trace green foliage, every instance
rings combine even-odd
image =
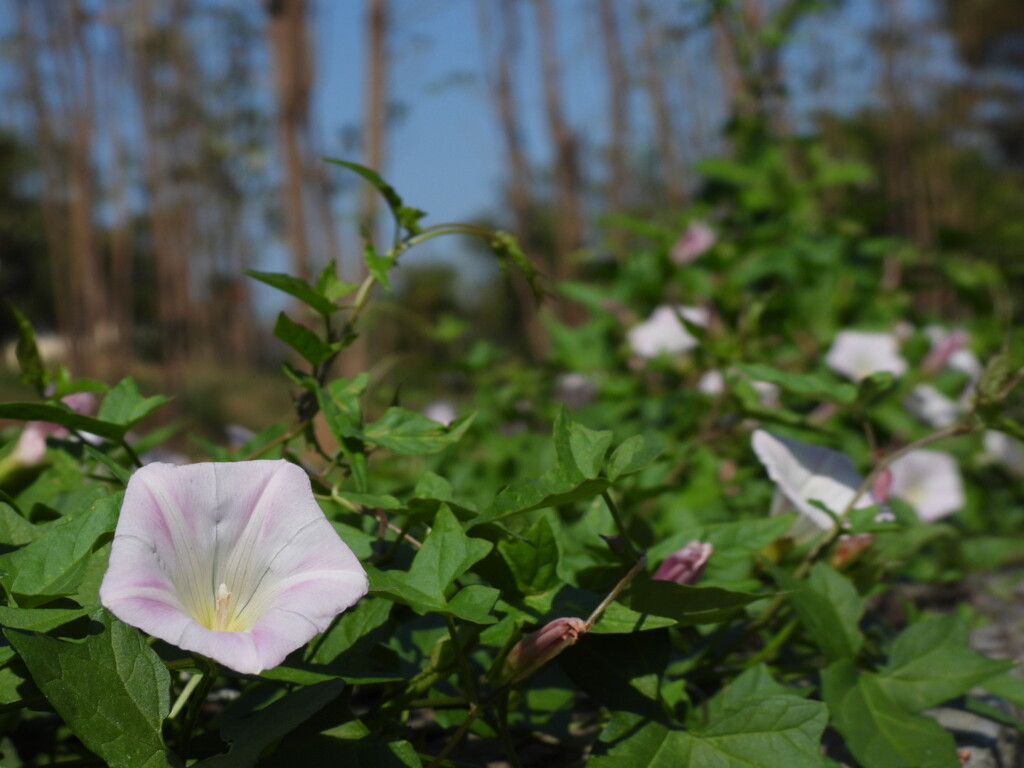
[[[527,366],[492,343],[471,344],[438,291],[428,300],[444,319],[407,340],[402,352],[430,357],[430,374],[449,376],[458,417],[444,425],[416,410],[427,389],[412,373],[400,389],[378,368],[341,379],[331,369],[336,358],[364,329],[376,285],[387,289],[405,251],[434,236],[464,232],[481,238],[543,294],[537,273],[512,238],[472,225],[430,225],[372,170],[340,161],[378,189],[398,228],[391,246],[366,244],[367,277],[358,285],[343,283],[330,264],[311,282],[276,273],[248,273],[305,305],[278,317],[274,333],[298,355],[282,367],[294,390],[295,420],[271,426],[235,449],[196,439],[207,460],[283,457],[305,468],[323,513],[367,569],[371,593],[276,668],[251,676],[213,668],[108,616],[98,593],[126,484],[143,449],[160,445],[167,432],[140,433],[140,426],[167,398],[143,395],[130,377],[109,388],[45,368],[22,316],[22,373],[44,400],[0,405],[0,417],[18,421],[0,455],[0,749],[18,748],[44,725],[58,763],[100,759],[111,765],[308,765],[541,764],[755,766],[954,767],[957,742],[927,711],[959,706],[1012,728],[998,701],[970,694],[978,687],[1019,706],[1024,693],[1010,666],[970,649],[969,627],[981,621],[965,604],[941,617],[924,612],[907,584],[927,595],[975,571],[1018,561],[1024,521],[1021,461],[997,451],[986,428],[1022,438],[1017,354],[984,317],[967,318],[973,352],[995,352],[980,376],[935,359],[934,318],[916,310],[909,290],[878,291],[883,262],[891,253],[917,253],[895,237],[870,237],[853,222],[828,214],[823,201],[845,185],[865,183],[864,167],[831,159],[814,143],[782,147],[742,133],[739,158],[705,163],[706,185],[692,210],[676,223],[624,220],[630,258],[588,265],[593,274],[556,290],[580,304],[580,322],[546,319],[553,343],[544,365]],[[898,459],[906,448],[948,451],[963,476],[964,500],[944,521],[930,521],[920,497],[927,481],[900,483]],[[837,331],[894,329],[899,322],[904,372],[866,371],[854,382],[827,354]],[[664,304],[693,342],[646,357],[630,347],[632,327]],[[718,242],[684,269],[670,256],[681,228],[705,216]],[[750,448],[755,428],[807,444],[766,458]],[[105,393],[96,417],[75,413],[55,398],[85,390]],[[940,418],[912,406],[924,384],[949,401]],[[855,489],[888,490],[886,502],[844,512]],[[805,519],[824,505],[843,528],[828,531]],[[463,351],[445,371],[430,354],[435,347]],[[769,46],[791,33],[785,20],[765,32]],[[678,307],[708,308],[706,326]],[[36,455],[25,459],[20,442],[35,438]],[[979,290],[958,272],[954,290]]]

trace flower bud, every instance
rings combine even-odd
[[[847,535],[840,536],[837,542],[833,553],[829,561],[830,565],[834,568],[839,569],[851,564],[857,560],[860,556],[874,541],[874,536],[868,532],[863,534]]]
[[[887,467],[881,472],[876,475],[872,483],[872,494],[879,504],[884,504],[887,500],[893,484],[893,477],[891,469]]]
[[[518,642],[509,653],[505,661],[505,676],[514,679],[521,674],[550,660],[559,654],[565,648],[576,643],[580,636],[586,633],[588,629],[586,622],[582,619],[573,617],[555,619]]]
[[[694,585],[700,578],[713,550],[713,544],[696,541],[692,541],[684,547],[670,555],[661,564],[655,572],[652,578],[656,580],[670,581],[685,585]]]
[[[922,363],[922,369],[925,373],[933,375],[945,368],[949,362],[952,355],[960,349],[965,347],[967,340],[967,335],[962,331],[954,331],[946,336],[934,346]]]

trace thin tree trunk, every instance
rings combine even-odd
[[[576,272],[573,257],[582,244],[582,187],[578,162],[578,140],[564,117],[561,84],[561,72],[557,50],[555,18],[548,0],[534,0],[543,85],[543,102],[549,137],[554,154],[553,163],[554,168],[555,234],[556,246],[553,273],[558,280],[570,280]]]
[[[387,0],[366,0],[366,25],[367,55],[365,77],[363,127],[362,135],[363,145],[363,164],[378,172],[383,172],[384,155],[385,119],[388,55],[387,46],[388,14]],[[361,210],[363,222],[371,234],[375,233],[379,203],[379,193],[367,184],[364,189]]]
[[[612,0],[600,0],[600,20],[608,83],[608,101],[610,133],[608,155],[609,172],[607,197],[610,210],[615,213],[625,210],[629,196],[627,161],[629,134],[628,108],[629,76],[621,39],[619,33],[619,24]]]
[[[663,69],[658,56],[656,33],[651,13],[643,9],[641,15],[644,19],[643,26],[642,54],[644,62],[644,82],[652,115],[659,160],[662,167],[666,197],[670,205],[677,207],[685,206],[687,200],[685,172],[678,145],[678,135],[673,123],[666,84],[662,75]]]
[[[49,48],[37,37],[31,16],[32,7],[27,0],[18,3],[18,23],[17,50],[21,79],[32,110],[35,135],[39,144],[43,173],[42,204],[53,289],[55,330],[66,340],[73,340],[75,332],[71,309],[71,289],[67,247],[67,221],[63,211],[61,192],[64,186],[59,161],[58,143],[55,134],[55,119],[45,98],[37,52]]]
[[[285,163],[285,201],[294,272],[300,278],[309,280],[311,273],[304,186],[305,172],[300,141],[308,126],[311,79],[311,67],[308,57],[305,12],[306,0],[271,0],[267,3],[268,19],[268,35],[274,63],[276,92],[278,104],[276,121]]]
[[[515,0],[502,0],[498,7],[482,3],[478,5],[478,18],[485,69],[488,74],[488,87],[505,146],[506,166],[505,192],[512,215],[513,231],[527,255],[533,257],[534,230],[531,223],[532,200],[530,170],[523,145],[518,117],[520,110],[516,100],[513,76],[520,49],[520,28]],[[528,284],[520,275],[509,274],[512,325],[522,328],[528,352],[534,360],[540,359],[547,345],[546,335],[536,311],[536,300]],[[498,14],[497,19],[491,20],[489,7]]]

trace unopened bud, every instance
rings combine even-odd
[[[893,479],[891,470],[887,467],[875,476],[872,483],[872,493],[876,500],[880,504],[884,504],[887,500],[892,487]]]
[[[513,679],[533,668],[538,667],[556,656],[567,647],[576,643],[580,636],[586,633],[588,629],[586,622],[582,619],[573,617],[555,619],[518,642],[509,653],[505,661],[505,677]]]
[[[964,347],[967,341],[967,336],[962,330],[951,333],[934,346],[922,363],[922,369],[925,373],[933,375],[944,369],[955,352]]]
[[[656,580],[670,581],[685,585],[694,585],[700,578],[713,551],[713,544],[697,541],[693,541],[667,557],[656,570],[652,578]]]
[[[602,538],[608,546],[612,553],[618,556],[624,556],[629,552],[621,536],[615,535],[611,536],[607,536],[599,534],[600,538]]]
[[[867,533],[862,534],[844,535],[839,538],[829,562],[832,567],[838,569],[851,564],[874,542],[874,535]]]

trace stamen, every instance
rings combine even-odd
[[[231,605],[232,594],[228,589],[226,584],[221,583],[218,588],[216,595],[216,609],[215,628],[219,630],[225,630],[228,623],[228,615]]]

